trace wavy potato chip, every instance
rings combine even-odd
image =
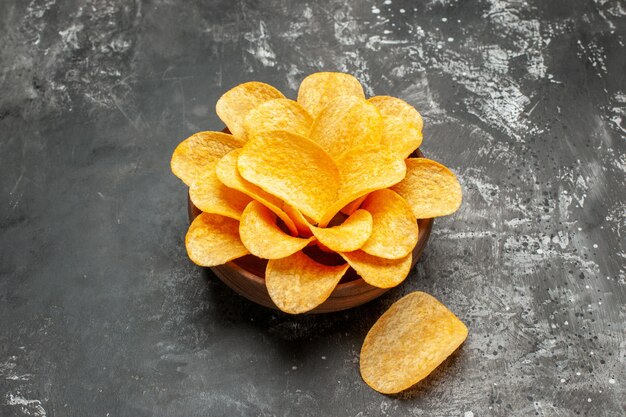
[[[323,246],[337,252],[350,252],[359,249],[369,238],[372,232],[372,217],[370,213],[364,210],[357,210],[351,215],[341,224],[333,227],[321,228],[311,226],[312,233]]]
[[[335,201],[339,187],[339,171],[334,162],[324,150],[315,143],[302,136],[283,131],[274,131],[261,133],[243,147],[238,159],[238,169],[243,178],[294,207],[307,216],[318,222],[327,207]]]
[[[328,208],[319,222],[320,227],[325,227],[332,218],[348,203],[376,190],[386,188],[398,183],[406,176],[406,165],[402,159],[380,147],[363,146],[351,149],[336,159],[336,163],[340,171],[341,188],[335,201]]]
[[[360,207],[363,202],[367,197],[367,195],[364,195],[349,203],[340,210],[342,214],[350,215],[355,211],[360,208]]]
[[[307,136],[314,119],[295,101],[287,99],[273,99],[265,102],[252,109],[245,118],[245,125],[246,134],[249,139],[262,132],[281,130],[286,131],[304,136]]]
[[[190,199],[197,208],[204,212],[217,214],[239,220],[244,209],[252,199],[248,196],[234,189],[226,187],[218,178],[215,169],[208,169],[196,179],[189,189]]]
[[[390,288],[396,286],[405,280],[410,271],[412,264],[412,252],[403,258],[397,259],[386,259],[367,254],[361,250],[351,252],[344,252],[340,254],[361,277],[364,281],[373,286],[381,288]]]
[[[383,124],[381,144],[387,147],[403,159],[407,158],[416,149],[422,144],[422,133],[423,121],[421,116],[413,106],[398,98],[387,96],[376,96],[367,100],[371,103],[378,109],[382,117]]]
[[[468,329],[452,312],[432,296],[422,292],[412,292],[394,303],[379,319],[372,327],[365,338],[360,354],[360,370],[363,380],[373,389],[384,394],[394,394],[409,388],[427,376],[458,348],[467,339]]]
[[[345,96],[350,96],[365,99],[365,95],[362,87],[359,81],[351,75],[343,73],[331,72],[321,72],[308,75],[299,86],[297,101],[314,119],[328,103],[338,97]]]
[[[181,142],[175,149],[170,163],[172,172],[187,185],[191,186],[197,177],[201,175],[206,169],[214,169],[218,160],[232,150],[241,147],[244,143],[231,135],[220,132],[207,131],[205,132],[198,132]]]
[[[250,253],[260,258],[267,259],[277,259],[286,257],[301,250],[311,242],[313,238],[305,239],[291,236],[282,231],[276,222],[276,216],[273,212],[258,201],[252,201],[246,208],[241,217],[239,228],[239,235],[244,246],[248,249]]]
[[[411,208],[415,217],[419,220],[452,214],[460,207],[462,200],[462,192],[461,187],[455,175],[446,167],[432,160],[424,158],[406,158],[407,172],[406,177],[399,183],[391,188],[405,199]]]
[[[250,253],[242,243],[239,236],[239,221],[216,214],[207,213],[203,213],[196,217],[190,226],[186,235],[185,243],[189,258],[198,265],[208,267],[224,264],[231,260],[241,257]]]
[[[216,104],[216,112],[219,117],[226,125],[232,134],[244,142],[247,138],[244,124],[246,117],[251,110],[268,100],[285,98],[282,93],[272,86],[261,82],[253,82],[241,83],[222,95]]]
[[[371,193],[362,205],[362,209],[367,210],[372,216],[373,222],[372,233],[369,239],[360,249],[368,254],[389,259],[400,259],[409,254],[415,247],[418,241],[419,232],[418,225],[409,205],[401,196],[389,189],[382,189]]]
[[[323,303],[330,295],[348,268],[347,264],[336,266],[329,266],[317,263],[300,251],[288,257],[269,261],[267,267],[265,277],[267,289],[271,298],[280,310],[292,314],[300,314],[311,310]]]
[[[293,236],[298,236],[298,231],[295,225],[291,219],[281,208],[283,204],[282,200],[268,193],[259,187],[245,180],[239,173],[237,166],[237,162],[241,149],[236,149],[224,156],[216,165],[216,174],[220,181],[228,187],[239,191],[262,203],[278,216],[285,224]]]
[[[319,144],[331,157],[336,158],[348,150],[361,146],[374,146],[380,144],[383,128],[382,117],[374,105],[361,98],[349,96],[343,96],[332,101],[321,111],[313,123],[309,135],[310,139]]]

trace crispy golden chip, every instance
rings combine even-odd
[[[299,89],[297,101],[314,119],[328,103],[334,99],[341,96],[350,96],[364,99],[365,95],[362,87],[359,81],[351,75],[343,73],[325,72],[319,72],[307,76],[302,82]]]
[[[335,159],[346,151],[359,146],[372,146],[380,144],[383,126],[382,117],[374,105],[361,98],[348,96],[344,96],[336,99],[329,103],[320,113],[313,123],[309,135],[310,139],[317,143]]]
[[[412,251],[417,243],[419,232],[417,223],[409,205],[403,198],[393,191],[388,189],[382,189],[371,193],[362,205],[362,209],[366,210],[372,215],[373,221],[372,234],[366,243],[360,249],[371,255],[389,259],[399,259],[404,257]]]
[[[411,153],[421,145],[422,141],[422,133],[423,121],[421,116],[413,106],[398,98],[387,96],[376,96],[369,99],[368,101],[376,106],[382,116],[383,126],[381,144],[386,146],[395,153],[405,160]]]
[[[325,227],[332,218],[348,203],[376,190],[386,188],[398,183],[404,178],[406,171],[406,165],[402,159],[380,147],[365,147],[352,148],[339,157],[336,162],[340,170],[341,186],[334,204],[330,205],[319,222],[320,227]]]
[[[375,105],[379,110],[386,123],[387,118],[398,118],[394,123],[401,122],[414,126],[417,130],[421,132],[423,128],[423,120],[420,114],[412,105],[401,99],[390,96],[375,96],[368,99],[368,101]]]
[[[282,259],[268,261],[265,277],[268,293],[278,308],[287,313],[294,314],[304,313],[313,309],[324,302],[330,295],[348,268],[347,264],[336,266],[328,266],[317,263],[300,251],[290,256]]]
[[[340,210],[342,214],[350,215],[355,211],[360,208],[360,207],[363,202],[367,197],[367,195],[364,195],[349,203]]]
[[[405,179],[391,188],[407,201],[417,219],[425,219],[452,214],[460,207],[462,199],[462,192],[460,184],[454,174],[446,167],[434,161],[424,158],[410,158],[405,161],[407,166],[407,173]]]
[[[372,217],[370,213],[364,210],[357,210],[341,224],[333,227],[319,228],[311,225],[311,230],[313,234],[321,244],[330,249],[337,252],[350,252],[359,249],[369,238],[372,232]]]
[[[191,200],[195,206],[204,212],[217,214],[239,220],[244,209],[252,199],[248,196],[234,189],[226,187],[218,178],[214,169],[208,169],[199,177],[194,182],[190,188],[189,193]]]
[[[246,117],[250,111],[262,103],[266,101],[274,99],[285,98],[283,94],[275,88],[267,84],[259,82],[247,82],[236,86],[222,95],[216,104],[216,112],[219,117],[226,125],[235,137],[245,141],[247,139],[244,125]]]
[[[287,215],[291,218],[295,225],[298,231],[298,236],[303,237],[309,237],[313,235],[310,229],[311,222],[305,218],[305,216],[297,209],[290,205],[286,203],[283,205],[283,209]]]
[[[171,169],[174,174],[183,181],[186,185],[190,186],[199,175],[208,169],[214,169],[215,165],[219,159],[234,149],[242,147],[245,144],[231,135],[220,132],[205,131],[207,132],[198,132],[186,139],[177,146],[172,156],[171,163]]]
[[[297,236],[299,232],[291,219],[281,208],[283,204],[282,200],[272,195],[241,177],[237,168],[237,162],[241,149],[236,149],[224,156],[216,165],[216,173],[220,181],[228,187],[239,191],[262,203],[278,216],[285,224],[293,236]]]
[[[315,243],[320,250],[324,252],[335,254],[337,253],[333,250],[327,247],[320,242],[318,241],[315,242]]]
[[[243,178],[291,205],[307,216],[318,222],[327,207],[335,201],[339,187],[339,171],[334,162],[324,150],[315,143],[304,137],[284,131],[273,131],[261,133],[243,147],[238,159],[238,169]]]
[[[276,222],[276,216],[273,212],[258,201],[252,201],[246,208],[241,217],[239,229],[240,238],[245,247],[255,256],[266,259],[276,259],[283,258],[301,250],[311,242],[313,238],[305,239],[291,236],[282,231]]]
[[[209,213],[202,213],[192,222],[186,235],[185,242],[189,258],[198,265],[209,267],[223,264],[229,261],[243,256],[249,253],[239,238],[239,222],[231,218]]]
[[[352,252],[345,252],[340,254],[360,276],[370,285],[381,288],[390,288],[398,285],[406,278],[411,269],[412,257],[412,252],[400,259],[386,259],[370,255],[360,250]]]
[[[310,115],[295,101],[287,99],[273,99],[265,102],[256,107],[249,112],[245,120],[245,126],[246,134],[249,139],[257,134],[268,131],[282,130],[301,135],[307,136],[313,121]]]
[[[464,342],[468,333],[467,327],[448,309],[432,296],[422,292],[413,292],[394,303],[379,319],[369,331],[364,341],[360,355],[360,370],[363,380],[373,389],[384,394],[394,394],[409,388],[427,376],[436,368]]]

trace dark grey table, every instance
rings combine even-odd
[[[623,416],[626,412],[626,258],[624,240],[626,232],[626,6],[621,0],[477,1],[434,0],[429,2],[287,1],[114,1],[0,0],[0,372],[0,416],[534,416]],[[196,131],[222,129],[213,107],[221,93],[247,79],[269,82],[293,98],[301,78],[320,69],[355,73],[369,94],[398,95],[418,108],[425,118],[424,153],[454,169],[464,188],[464,206],[453,216],[438,220],[424,256],[404,284],[366,306],[339,314],[293,317],[252,305],[188,260],[182,240],[187,228],[184,185],[169,172],[170,154],[178,142]],[[438,297],[468,324],[471,334],[463,347],[427,380],[401,396],[383,396],[369,389],[359,378],[358,353],[365,333],[390,303],[412,290],[424,290]]]

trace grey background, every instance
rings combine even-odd
[[[122,1],[0,0],[0,369],[0,416],[476,416],[625,416],[626,254],[624,250],[626,143],[626,6],[619,0],[500,1],[359,2],[355,1]],[[177,143],[198,130],[221,130],[213,104],[231,86],[251,79],[269,82],[293,98],[302,77],[321,69],[355,73],[369,93],[399,96],[417,107],[425,119],[424,153],[454,169],[464,188],[464,204],[454,216],[437,220],[429,246],[405,283],[369,305],[334,315],[291,317],[250,304],[187,259],[182,240],[187,228],[184,185],[169,172],[169,158]],[[471,329],[464,346],[427,380],[401,396],[382,396],[366,386],[358,375],[358,352],[367,330],[391,302],[413,290],[426,290],[447,304]]]

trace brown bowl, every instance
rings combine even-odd
[[[258,304],[274,309],[278,309],[270,297],[267,290],[264,277],[267,261],[252,255],[248,255],[221,265],[210,268],[219,279],[238,294]],[[390,288],[380,288],[369,285],[350,268],[326,301],[314,309],[309,313],[324,313],[340,311],[361,305],[374,299],[386,292]],[[421,256],[430,235],[434,219],[418,219],[419,232],[418,241],[413,251],[412,263],[413,267]],[[191,202],[188,195],[188,214],[190,222],[202,212]],[[424,157],[419,150],[410,156],[417,157]]]

